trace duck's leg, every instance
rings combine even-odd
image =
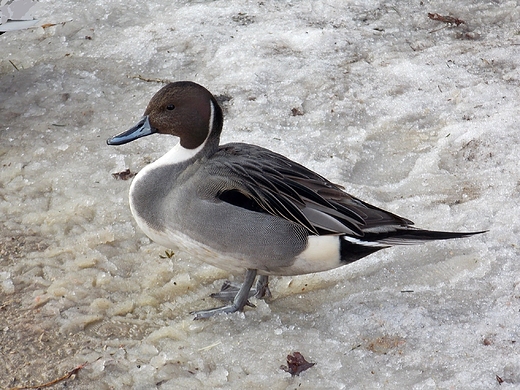
[[[226,280],[223,284],[219,292],[210,294],[210,297],[220,300],[224,302],[233,302],[242,285],[230,282],[231,281]],[[256,290],[251,289],[249,292],[248,299],[256,294]],[[253,305],[249,301],[245,305],[253,307]]]
[[[271,293],[268,286],[268,279],[269,277],[265,275],[260,275],[257,282],[256,287],[256,291],[254,291],[254,297],[258,299],[272,298],[271,297]]]
[[[218,299],[225,302],[232,302],[240,289],[240,285],[233,284],[229,281],[225,281],[222,286],[220,291],[216,293],[212,293],[210,296],[213,298]],[[248,298],[253,297],[260,299],[270,298],[272,296],[268,286],[268,276],[264,275],[260,275],[258,279],[256,286],[256,288],[249,291]],[[248,301],[246,303],[247,306],[255,307]]]
[[[245,280],[239,290],[236,294],[231,305],[216,308],[212,309],[204,310],[193,312],[190,314],[195,314],[195,319],[199,319],[208,318],[214,315],[221,313],[232,313],[238,311],[242,311],[244,307],[248,301],[250,291],[253,284],[255,280],[257,274],[257,270],[249,269],[246,272]]]

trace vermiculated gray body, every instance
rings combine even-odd
[[[149,228],[158,231],[180,232],[222,254],[241,261],[242,267],[236,267],[236,261],[230,260],[230,264],[219,264],[221,268],[237,271],[253,268],[268,274],[292,274],[289,270],[283,269],[291,266],[297,256],[306,248],[307,230],[295,223],[267,214],[244,209],[237,215],[235,206],[214,196],[225,189],[219,176],[218,169],[207,172],[207,164],[213,161],[226,160],[225,151],[206,159],[188,164],[173,164],[154,167],[141,176],[136,177],[130,195],[136,218],[142,219]],[[168,177],[167,181],[162,179]]]

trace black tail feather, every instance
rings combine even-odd
[[[452,239],[468,237],[473,235],[485,233],[487,231],[469,232],[452,232],[427,230],[406,228],[407,229],[396,229],[398,230],[382,233],[366,233],[362,240],[363,241],[376,242],[381,244],[394,245],[407,245],[418,244],[430,241]]]
[[[487,231],[469,232],[456,232],[434,231],[406,227],[404,228],[396,228],[395,230],[380,232],[365,232],[363,237],[356,238],[346,235],[341,237],[340,242],[340,256],[342,263],[346,264],[353,262],[382,249],[397,245],[411,245],[424,243],[430,241],[451,239],[468,237],[473,235],[485,233]]]

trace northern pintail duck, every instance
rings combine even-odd
[[[108,145],[119,145],[156,133],[173,135],[180,138],[179,143],[163,156],[140,171],[130,186],[130,207],[139,227],[155,242],[167,248],[179,248],[212,265],[232,272],[245,271],[245,280],[240,289],[225,288],[214,297],[233,302],[223,307],[196,312],[196,318],[206,318],[217,313],[242,311],[251,295],[261,298],[270,295],[267,282],[270,275],[298,275],[325,271],[351,263],[375,252],[394,245],[416,244],[427,241],[466,237],[480,232],[465,233],[432,231],[415,228],[412,221],[375,207],[344,192],[342,187],[332,183],[320,175],[281,155],[261,147],[242,143],[219,144],[223,123],[222,111],[214,96],[205,88],[195,83],[183,81],[168,84],[153,96],[142,118],[134,127],[107,140]],[[260,275],[255,290],[251,290],[257,275]]]

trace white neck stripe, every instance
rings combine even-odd
[[[211,134],[213,130],[213,126],[215,110],[213,101],[210,98],[210,113],[209,128],[208,135],[203,143],[204,145]]]

